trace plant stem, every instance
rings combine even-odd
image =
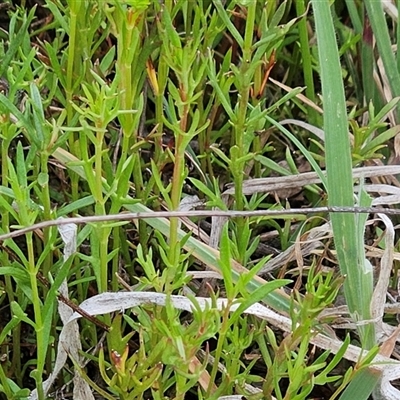
[[[182,192],[183,180],[185,164],[185,149],[182,144],[184,141],[184,132],[186,132],[189,107],[186,105],[182,114],[180,124],[180,130],[181,132],[176,135],[176,139],[174,159],[174,166],[171,193],[171,202],[173,210],[178,210],[179,208]],[[167,287],[173,282],[175,271],[179,263],[180,249],[180,242],[178,234],[179,228],[179,218],[171,218],[170,223],[170,244],[169,261],[172,268],[170,278],[167,282]],[[184,92],[182,95],[184,102],[186,95]]]
[[[4,136],[1,148],[1,176],[2,186],[6,188],[9,187],[8,154],[11,141],[13,135],[9,124],[5,124],[2,127],[2,132]],[[13,348],[10,375],[14,370],[17,374],[17,383],[22,386],[22,376],[17,372],[21,371],[21,356],[20,349],[21,327],[19,323],[13,330],[12,338]],[[5,289],[9,303],[10,304],[15,301],[14,286],[10,275],[6,274],[4,277],[5,285]],[[9,232],[10,222],[9,213],[5,211],[2,214],[1,224],[3,232]],[[1,265],[5,266],[10,264],[8,253],[5,251],[1,251]]]
[[[43,215],[45,220],[49,220],[52,219],[51,212],[50,192],[49,187],[49,182],[48,159],[48,155],[47,150],[41,154],[40,159],[41,168],[41,173],[45,175],[47,178],[46,182],[42,186],[42,197]],[[43,266],[43,270],[42,272],[46,278],[52,266],[52,253],[50,250],[44,261]],[[49,242],[50,228],[43,229],[44,239],[44,245]]]
[[[208,386],[206,394],[206,398],[210,398],[212,389],[214,384],[216,380],[216,376],[218,372],[218,368],[219,362],[222,356],[223,349],[225,344],[226,336],[230,325],[229,318],[229,312],[231,305],[231,300],[229,299],[224,310],[221,327],[220,333],[218,339],[217,347],[215,351],[214,361],[211,373],[210,374],[209,386]]]
[[[306,15],[304,15],[306,11],[305,2],[304,0],[298,0],[295,2],[298,17],[302,16],[298,23],[299,35],[301,51],[301,56],[304,78],[305,83],[306,87],[306,95],[311,101],[315,102],[316,97],[315,95],[312,62],[309,41],[307,25],[307,20]],[[318,113],[312,107],[308,107],[308,119],[311,124],[316,124],[318,120]]]
[[[74,85],[74,76],[75,64],[80,62],[80,54],[78,54],[77,37],[77,31],[78,17],[81,5],[84,3],[80,1],[71,0],[70,5],[69,43],[68,46],[68,56],[66,76],[66,101],[67,123],[71,127],[74,114],[74,111],[72,106]],[[72,199],[76,201],[79,197],[79,176],[71,172],[71,185]],[[72,154],[76,155],[79,159],[79,149],[78,134],[74,132],[70,132],[69,144]]]
[[[242,158],[248,150],[244,146],[244,136],[251,134],[247,129],[247,124],[246,124],[249,99],[249,94],[251,87],[252,76],[250,75],[249,68],[251,64],[253,39],[254,26],[257,4],[257,2],[250,2],[247,9],[247,14],[243,50],[243,56],[240,71],[240,79],[238,76],[238,88],[239,100],[237,120],[234,128],[235,134],[235,144],[238,149],[237,159]],[[233,170],[237,172],[234,174],[235,192],[235,204],[237,210],[244,210],[243,186],[244,174],[244,163],[240,160]],[[239,244],[242,240],[242,235],[246,221],[244,218],[238,218],[236,222],[237,226],[237,235]],[[245,254],[240,254],[239,262],[243,261]]]
[[[44,370],[45,362],[45,358],[47,350],[45,346],[44,329],[42,315],[41,299],[39,294],[37,282],[37,269],[35,265],[35,254],[32,237],[32,233],[28,233],[26,236],[28,255],[28,265],[27,267],[30,280],[30,285],[32,292],[32,302],[34,311],[37,352],[37,373],[35,378],[37,387],[39,400],[44,400],[45,398],[43,388],[43,379],[42,375]]]

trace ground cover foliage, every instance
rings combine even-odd
[[[380,206],[395,208],[400,196],[398,131],[400,78],[396,46],[399,35],[397,1],[174,1],[20,0],[0,3],[0,90],[1,179],[0,188],[0,397],[7,399],[226,399],[400,399],[395,383],[400,377],[399,355],[396,342],[399,286],[396,218],[380,214],[333,213],[295,214],[290,208],[329,206]],[[258,214],[228,218],[217,211],[265,211]],[[153,213],[179,211],[187,214],[178,218]],[[192,210],[214,211],[214,216],[193,216]],[[279,216],[266,213],[289,209]]]

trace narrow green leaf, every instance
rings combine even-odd
[[[329,206],[354,206],[353,193],[352,161],[350,151],[351,147],[349,139],[346,106],[340,61],[329,2],[323,2],[316,0],[312,0],[315,19],[321,75],[322,91],[324,102],[324,127],[325,137],[328,202]],[[364,246],[360,244],[360,229],[356,225],[356,219],[353,214],[331,213],[331,219],[335,244],[341,273],[346,276],[344,287],[347,304],[352,315],[357,320],[371,320],[369,303],[372,297],[372,275],[364,274],[365,266],[365,259]],[[363,347],[371,348],[375,342],[375,336],[372,324],[359,325],[359,330]]]
[[[393,97],[400,96],[400,73],[398,69],[391,43],[388,26],[381,1],[369,0],[365,0],[364,2],[376,41],[380,56],[381,56],[387,78]],[[397,111],[397,120],[399,123],[400,117],[400,109],[398,106]]]
[[[285,279],[277,279],[279,280],[270,281],[254,290],[248,298],[242,302],[241,302],[239,307],[234,312],[232,315],[232,321],[234,321],[247,309],[254,304],[266,298],[268,294],[292,282],[291,280]]]
[[[366,400],[370,399],[370,396],[380,379],[381,375],[381,371],[370,369],[364,369],[356,374],[344,391],[338,400]]]
[[[41,150],[45,150],[47,146],[47,142],[44,129],[46,123],[45,121],[43,108],[42,101],[39,90],[33,82],[30,86],[31,98],[32,109],[32,113],[35,129],[35,135],[31,139],[36,143],[37,147]]]
[[[312,155],[302,144],[295,136],[279,123],[267,115],[266,118],[269,122],[275,126],[291,140],[295,144],[310,163],[314,170],[317,173],[326,190],[328,187],[328,183],[327,179],[319,166]]]
[[[10,303],[11,310],[13,315],[14,316],[20,320],[30,325],[35,329],[36,329],[36,325],[27,315],[22,309],[20,305],[15,301],[14,301]]]
[[[219,263],[224,280],[224,283],[226,291],[226,295],[228,299],[232,299],[237,295],[233,288],[233,283],[231,271],[231,249],[229,236],[228,231],[228,224],[225,224],[222,232],[220,244],[220,258]]]
[[[11,61],[15,56],[15,55],[21,46],[26,35],[30,36],[29,35],[27,29],[31,23],[35,14],[36,6],[31,8],[29,13],[18,32],[15,38],[10,38],[10,42],[9,47],[6,54],[2,59],[0,65],[0,78],[4,75],[7,68],[8,68]],[[17,20],[17,14],[15,13],[12,19]]]
[[[227,11],[223,4],[221,0],[214,0],[213,2],[217,9],[219,17],[220,17],[226,26],[226,27],[232,35],[237,42],[239,46],[239,47],[243,49],[244,41],[242,37],[239,32],[231,21],[229,15],[228,17]]]

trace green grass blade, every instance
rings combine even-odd
[[[366,0],[365,5],[374,35],[376,39],[378,50],[382,60],[393,97],[400,96],[400,73],[397,68],[397,64],[391,44],[389,32],[381,1],[370,0]],[[397,111],[397,119],[399,122],[400,116],[400,109],[398,106]]]
[[[312,1],[315,19],[321,72],[322,90],[324,102],[324,123],[326,154],[326,164],[328,188],[328,202],[330,206],[354,206],[351,149],[349,138],[347,116],[344,89],[342,82],[341,68],[331,12],[328,2]],[[362,232],[358,229],[355,216],[350,214],[333,213],[331,217],[332,226],[339,264],[342,274],[346,276],[344,288],[347,304],[354,319],[360,321],[370,319],[370,301],[372,297],[371,282],[372,276],[368,270],[361,238]],[[373,325],[369,324],[364,324],[359,327],[362,344],[368,348],[372,347],[375,341]]]
[[[355,400],[353,399],[362,400],[366,400],[370,399],[370,395],[379,381],[381,374],[379,371],[366,369],[360,371],[351,381],[342,394],[338,400]]]

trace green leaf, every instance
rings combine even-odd
[[[217,207],[222,210],[226,210],[227,208],[225,204],[221,198],[221,194],[212,192],[204,183],[199,180],[195,178],[188,178],[198,190],[209,198],[213,206]]]
[[[364,369],[357,373],[346,388],[338,400],[369,400],[372,392],[381,378],[381,371],[376,370],[372,369]]]
[[[102,59],[99,66],[101,73],[102,71],[103,76],[106,76],[108,73],[110,68],[113,63],[115,58],[116,48],[115,46],[111,46],[111,48],[110,48]]]
[[[30,36],[27,29],[31,23],[34,17],[36,9],[36,6],[33,6],[30,11],[28,15],[22,25],[18,30],[17,36],[10,38],[9,46],[7,52],[1,61],[0,66],[0,77],[4,76],[5,72],[9,66],[10,62],[14,59],[17,52],[21,46],[26,35]],[[15,22],[19,14],[15,13],[11,19]],[[13,22],[11,20],[10,24]]]
[[[42,101],[39,91],[36,85],[33,82],[30,86],[31,98],[32,109],[32,113],[35,129],[35,134],[31,138],[34,143],[36,143],[37,147],[41,150],[45,150],[48,144],[47,142],[48,138],[46,136],[45,131],[45,127],[46,123],[45,121],[43,108]]]
[[[0,333],[0,344],[4,344],[3,343],[5,340],[7,335],[11,335],[12,330],[19,324],[21,320],[18,316],[19,315],[14,314],[12,319],[3,327]]]
[[[319,166],[312,155],[302,144],[295,136],[280,124],[268,116],[265,117],[271,124],[275,126],[296,145],[305,157],[309,162],[314,170],[317,174],[326,190],[328,188],[328,184],[327,179]]]
[[[362,154],[367,154],[370,152],[376,151],[380,146],[384,145],[386,146],[390,139],[391,139],[397,135],[400,131],[400,127],[399,126],[395,126],[395,127],[389,129],[379,134],[367,144],[363,147],[362,148]]]
[[[27,179],[27,172],[24,153],[21,142],[18,142],[17,146],[16,163],[16,170],[18,182],[18,184],[22,190],[22,191],[26,190],[28,186]],[[13,183],[16,184],[16,182]]]
[[[224,280],[224,283],[226,291],[226,297],[231,300],[235,298],[237,292],[234,288],[233,283],[231,271],[231,245],[229,237],[228,229],[228,225],[229,224],[225,223],[222,232],[220,244],[220,259],[219,263]]]
[[[49,181],[49,177],[48,173],[40,172],[38,175],[37,181],[40,186],[43,187],[47,185],[48,185]]]
[[[95,201],[93,196],[89,195],[81,198],[71,203],[64,206],[57,210],[57,216],[59,217],[67,215],[77,210],[79,210],[94,204]]]
[[[400,95],[400,75],[392,47],[388,26],[381,2],[378,2],[374,0],[365,0],[365,6],[372,29],[373,30],[380,56],[382,59],[387,80],[394,98]],[[400,116],[400,109],[398,105],[397,110],[397,122],[399,122]]]
[[[254,304],[266,298],[269,294],[275,290],[284,286],[292,282],[291,280],[285,279],[279,279],[267,283],[261,286],[252,292],[250,297],[241,302],[239,307],[234,312],[231,317],[231,321],[236,321],[243,312],[248,308]]]
[[[171,17],[167,8],[165,6],[162,11],[162,19],[163,23],[162,25],[164,29],[165,27],[165,33],[166,33],[163,37],[163,39],[165,39],[167,44],[171,43],[176,49],[175,48],[175,52],[178,49],[182,49],[182,46],[181,41],[179,35],[173,25]],[[168,48],[168,46],[165,47]]]
[[[333,19],[328,2],[312,0],[315,19],[321,75],[322,91],[324,102],[324,126],[325,138],[328,202],[329,206],[354,206],[353,191],[352,162],[351,158],[346,106],[341,67],[333,23]],[[356,219],[353,214],[331,213],[331,219],[335,244],[341,272],[346,278],[344,285],[345,295],[350,312],[355,319],[365,321],[371,319],[370,308],[370,301],[372,297],[372,274],[364,274],[365,264],[365,257],[364,246],[360,244],[360,228],[356,224]],[[363,347],[370,348],[375,344],[375,336],[373,324],[359,325],[359,331]]]
[[[332,372],[332,371],[343,359],[345,353],[350,343],[350,336],[346,334],[346,337],[342,345],[339,350],[334,356],[327,366],[325,368],[315,379],[315,384],[319,385],[323,385],[327,383],[329,379],[328,374]],[[318,362],[319,358],[315,361]],[[327,352],[323,353],[327,355]]]
[[[4,105],[6,109],[10,114],[14,115],[17,120],[17,124],[22,125],[27,131],[30,138],[34,134],[34,130],[30,123],[14,104],[5,96],[1,93],[0,94],[0,103]]]
[[[219,17],[221,18],[225,25],[236,41],[238,43],[239,47],[243,49],[244,43],[244,41],[242,37],[239,32],[231,21],[227,11],[223,4],[221,0],[214,0],[213,2],[218,12]]]
[[[10,303],[11,310],[13,315],[14,316],[19,320],[24,322],[30,325],[35,329],[36,329],[36,325],[27,315],[22,309],[19,304],[15,301],[14,301]]]

